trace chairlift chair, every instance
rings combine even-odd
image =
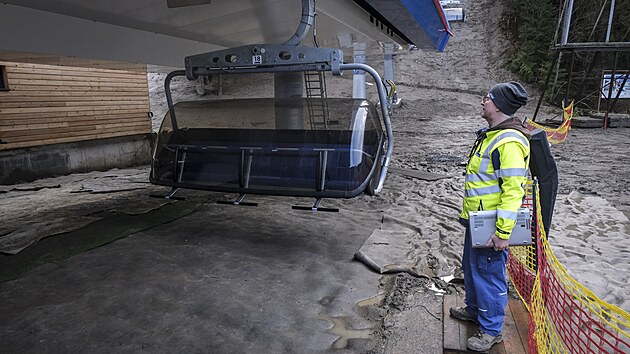
[[[171,72],[165,79],[166,96],[169,110],[159,130],[153,154],[150,181],[154,184],[174,187],[171,195],[179,188],[250,194],[328,198],[352,198],[364,192],[375,194],[381,190],[393,148],[390,114],[391,107],[385,87],[376,71],[365,64],[343,64],[343,52],[338,49],[285,45],[248,45],[230,49],[187,57],[185,61],[185,70]],[[191,80],[216,74],[303,72],[330,72],[334,75],[341,75],[344,70],[361,70],[373,76],[379,96],[380,108],[365,99],[327,98],[329,120],[324,125],[311,124],[307,98],[253,98],[183,102],[173,103],[170,88],[171,80],[177,76],[185,76]]]

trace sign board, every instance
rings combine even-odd
[[[612,84],[612,93],[611,98],[613,99],[617,97],[618,92],[625,80],[626,82],[618,97],[621,99],[627,98],[626,99],[630,98],[630,73],[624,73],[620,74],[615,74],[615,79]],[[601,98],[608,98],[609,93],[611,78],[611,74],[604,74],[602,81],[602,89]]]
[[[461,6],[461,2],[458,0],[440,0],[440,4],[441,4],[443,8],[445,8],[453,6]]]
[[[462,8],[445,8],[444,11],[447,21],[451,22],[456,21],[461,21],[461,22],[465,21],[465,16],[464,9]]]

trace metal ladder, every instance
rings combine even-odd
[[[327,130],[330,124],[329,117],[329,110],[327,100],[326,84],[324,72],[318,71],[304,71],[304,78],[306,89],[308,110],[311,127],[311,129],[316,129],[318,128]]]

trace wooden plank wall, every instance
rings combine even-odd
[[[4,150],[60,143],[74,142],[113,137],[150,133],[151,125],[147,113],[150,109],[146,71],[126,71],[8,62],[0,61],[0,65],[5,65],[9,91],[0,91],[0,150]]]

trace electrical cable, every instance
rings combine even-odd
[[[317,39],[317,24],[316,17],[317,19],[316,4],[316,0],[313,0],[313,7],[314,11],[313,16],[313,22],[312,26],[313,30],[313,38],[314,46],[319,49],[319,45]]]

